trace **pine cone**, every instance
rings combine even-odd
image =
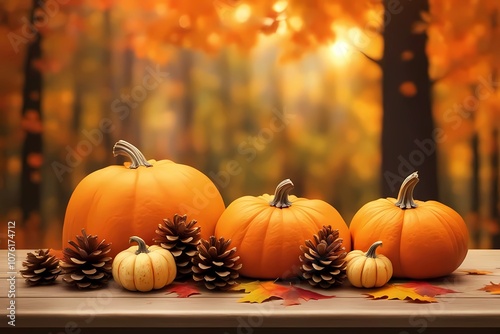
[[[197,220],[192,220],[188,223],[186,223],[187,217],[186,215],[180,216],[175,214],[172,221],[168,219],[163,219],[163,224],[159,224],[156,233],[159,236],[153,241],[172,253],[175,259],[177,268],[177,274],[176,279],[187,277],[192,275],[192,258],[198,253],[197,248],[198,244],[200,243],[201,235],[200,227],[196,226]]]
[[[81,236],[76,236],[77,242],[69,241],[69,244],[75,249],[65,248],[63,252],[64,259],[60,263],[63,273],[63,281],[71,285],[75,285],[79,288],[97,288],[102,286],[107,283],[112,274],[112,258],[106,255],[111,251],[111,244],[106,244],[104,239],[99,242],[97,236],[93,235],[87,235],[84,228]]]
[[[308,239],[305,243],[306,246],[301,245],[300,248],[303,253],[299,257],[302,264],[300,268],[302,273],[302,277],[308,281],[313,286],[324,288],[341,285],[346,277],[346,269],[347,263],[345,260],[347,253],[342,245],[343,239],[339,237],[339,230],[332,230],[331,226],[324,226],[314,237],[314,242]]]
[[[208,240],[202,239],[198,247],[198,254],[193,259],[193,264],[192,268],[194,281],[200,281],[204,282],[206,288],[211,290],[216,289],[227,289],[236,284],[236,280],[239,276],[239,271],[243,265],[237,261],[241,258],[236,255],[236,247],[229,249],[231,240],[224,240],[224,237],[217,240],[215,236],[211,236]]]
[[[26,283],[30,285],[49,284],[54,283],[61,271],[59,264],[59,260],[54,256],[49,254],[49,249],[46,250],[40,249],[33,252],[28,252],[26,260],[22,264],[24,269],[20,271],[22,277],[26,279]]]

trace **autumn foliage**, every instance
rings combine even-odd
[[[381,70],[377,63],[383,56],[382,31],[405,6],[404,0],[384,13],[384,2],[380,0],[299,1],[229,0],[198,1],[156,0],[48,0],[34,29],[43,36],[43,58],[31,64],[44,73],[43,119],[30,112],[21,117],[24,58],[32,29],[26,22],[33,4],[32,0],[8,0],[1,3],[0,41],[0,109],[2,113],[0,147],[5,163],[0,164],[0,219],[20,221],[19,246],[58,248],[65,206],[76,184],[91,172],[118,161],[107,155],[110,147],[119,138],[142,143],[150,156],[168,156],[202,170],[214,180],[227,203],[246,193],[258,194],[286,176],[294,179],[297,193],[305,197],[324,199],[336,207],[347,222],[362,204],[379,197],[381,116]],[[471,247],[492,247],[499,232],[495,172],[494,161],[498,160],[498,118],[500,111],[498,84],[500,3],[494,0],[473,1],[429,0],[429,12],[421,14],[421,21],[414,25],[414,33],[426,33],[429,37],[426,49],[432,86],[433,117],[438,134],[440,200],[457,209],[465,218],[471,233]],[[39,179],[44,185],[40,212],[29,226],[21,222],[18,180],[24,163],[43,167]],[[43,130],[44,156],[32,155],[27,162],[20,159],[23,129]],[[157,87],[143,96],[138,94],[147,69],[165,72]],[[409,80],[400,84],[398,93],[410,98],[419,92]],[[51,166],[54,161],[68,166],[68,172],[58,176]],[[275,119],[282,121],[280,131],[264,132]],[[245,173],[228,169],[228,163],[235,160]],[[109,120],[112,127],[103,132],[99,122]],[[415,55],[406,51],[400,58],[410,60]]]

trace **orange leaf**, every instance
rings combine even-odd
[[[472,269],[470,270],[461,270],[462,272],[466,272],[468,276],[469,275],[488,275],[493,273],[490,271],[482,270]]]
[[[254,282],[240,284],[231,290],[243,290],[248,293],[237,302],[261,303],[274,298],[282,299],[285,306],[297,305],[301,304],[300,299],[307,301],[312,300],[326,299],[336,297],[334,296],[326,296],[315,292],[290,285],[288,286],[277,284],[271,281],[263,282],[256,281]]]
[[[200,294],[200,292],[196,286],[188,282],[184,282],[186,283],[174,283],[168,286],[167,290],[167,294],[173,293],[177,293],[177,298],[185,298],[189,297],[194,294]]]
[[[375,299],[390,299],[409,300],[423,302],[438,302],[435,298],[427,296],[423,296],[419,294],[412,288],[405,287],[398,285],[392,285],[390,284],[365,294]]]
[[[492,294],[496,295],[500,295],[500,283],[498,284],[496,284],[490,281],[490,283],[489,285],[485,285],[484,287],[479,289],[479,290],[489,292]]]
[[[400,284],[398,285],[407,288],[411,288],[415,290],[418,294],[425,296],[433,297],[437,295],[441,295],[451,293],[458,293],[458,291],[453,290],[433,285],[426,282],[407,282],[409,283]]]

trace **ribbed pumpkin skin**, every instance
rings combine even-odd
[[[130,291],[140,291],[144,292],[162,288],[172,283],[177,275],[175,260],[171,253],[159,246],[154,245],[147,248],[149,253],[144,253],[136,254],[137,246],[133,246],[117,254],[113,262],[113,278],[119,285]]]
[[[260,196],[245,196],[237,199],[229,205],[221,216],[216,226],[215,234],[217,238],[222,237],[231,239],[231,245],[236,246],[243,265],[240,271],[240,275],[252,278],[267,279],[286,278],[293,277],[297,274],[300,264],[299,255],[301,254],[300,245],[309,239],[326,225],[331,225],[333,229],[339,229],[339,233],[347,252],[351,250],[349,230],[345,222],[336,209],[324,201],[301,198],[291,195],[288,200],[293,204],[289,207],[280,209],[269,205],[275,196],[267,194]]]
[[[398,201],[394,198],[381,198],[366,204],[355,214],[349,226],[354,249],[368,249],[375,241],[381,240],[384,246],[378,249],[379,254],[383,254],[391,260],[394,270],[393,277],[416,279],[429,279],[448,275],[458,268],[467,255],[469,235],[467,227],[461,216],[451,208],[437,201],[414,201],[419,207],[408,209],[402,209],[394,205]]]
[[[130,235],[136,235],[150,243],[156,235],[155,230],[163,218],[171,218],[175,214],[186,215],[191,219],[197,220],[203,238],[208,238],[213,235],[216,223],[225,208],[223,200],[216,187],[209,178],[193,167],[175,163],[169,160],[148,160],[154,167],[139,166],[136,170],[127,168],[128,164],[111,166],[95,171],[84,178],[76,187],[67,206],[64,222],[62,240],[63,246],[84,228],[90,234],[94,234],[112,243],[110,256],[114,257],[119,252],[129,247],[128,240]]]

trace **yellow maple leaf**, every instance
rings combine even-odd
[[[252,292],[253,291],[258,288],[261,284],[261,282],[259,281],[252,281],[254,282],[242,283],[241,283],[237,285],[230,288],[231,291],[243,291],[246,293]]]
[[[281,285],[271,281],[262,282],[258,281],[247,283],[242,283],[230,290],[244,290],[247,294],[237,301],[241,303],[247,302],[252,303],[261,303],[274,298],[281,299],[283,300],[283,305],[288,306],[301,304],[300,299],[306,301],[332,298],[335,296],[327,296],[315,292],[291,285]]]
[[[423,296],[419,294],[413,288],[401,287],[403,286],[389,284],[377,289],[365,294],[367,294],[374,299],[390,299],[409,300],[423,302],[438,302],[435,298],[427,296]]]

